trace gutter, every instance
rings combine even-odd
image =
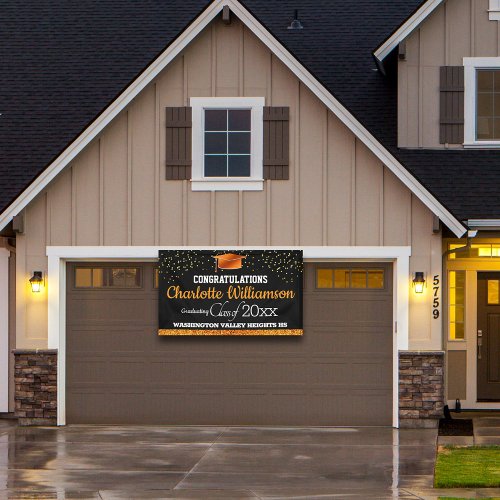
[[[467,222],[468,227],[474,229],[479,230],[492,231],[496,231],[500,230],[500,219],[469,219]]]

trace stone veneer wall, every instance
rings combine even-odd
[[[443,416],[444,400],[444,352],[440,351],[425,352],[419,351],[400,351],[399,356],[399,407],[400,427],[437,427],[438,419]],[[57,350],[15,350],[15,412],[20,425],[57,425]]]
[[[443,417],[444,401],[444,351],[400,351],[399,356],[399,407],[400,427],[437,427],[439,419]]]
[[[57,425],[57,350],[14,350],[15,362],[15,413],[18,418],[19,425],[27,426],[32,425]]]

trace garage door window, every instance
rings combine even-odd
[[[78,288],[141,288],[141,268],[101,268],[77,267],[75,270],[75,287]]]
[[[361,268],[345,269],[336,269],[318,268],[316,272],[316,286],[320,289],[384,289],[384,269],[365,269]]]

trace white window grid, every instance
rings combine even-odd
[[[205,153],[205,141],[203,147],[204,153],[204,157],[211,156],[226,156],[226,177],[230,178],[229,173],[229,156],[245,156],[250,157],[251,162],[251,145],[252,139],[251,135],[252,131],[250,126],[250,130],[229,130],[229,112],[234,110],[238,111],[242,111],[246,110],[251,111],[251,108],[205,108],[204,111],[207,111],[208,109],[213,110],[226,111],[226,130],[216,130],[206,131],[205,122],[203,127],[204,131],[204,134],[219,133],[226,133],[226,154],[218,153]],[[238,133],[250,133],[250,153],[229,153],[229,135]]]

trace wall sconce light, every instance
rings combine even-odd
[[[426,280],[425,282],[424,272],[416,272],[413,279],[413,285],[415,293],[419,293],[419,294],[423,293],[425,284]]]
[[[33,275],[29,280],[31,287],[33,293],[37,293],[41,291],[41,288],[44,280],[43,279],[43,272],[41,271],[34,271]]]

